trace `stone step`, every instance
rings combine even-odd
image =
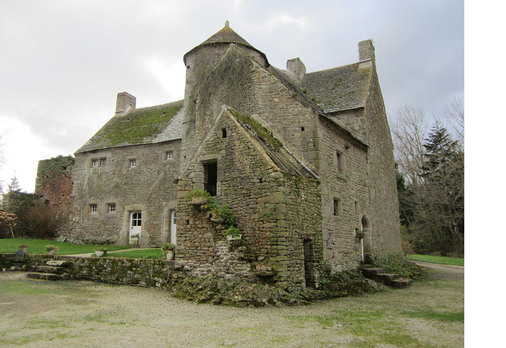
[[[31,279],[51,280],[64,280],[64,275],[61,274],[45,273],[32,272],[27,274],[27,277]]]
[[[389,286],[400,289],[401,288],[405,288],[411,285],[412,281],[411,279],[405,278],[399,278],[394,280],[389,284],[388,284]]]
[[[362,271],[362,273],[365,277],[373,279],[376,279],[377,275],[386,272],[385,269],[376,267],[368,266],[363,266]]]
[[[55,260],[49,260],[51,261],[47,261],[46,264],[48,266],[62,267],[67,265],[67,261]]]
[[[65,272],[65,270],[63,267],[49,266],[38,266],[35,268],[35,272],[44,273],[50,273],[57,274],[61,274]]]
[[[402,278],[401,279],[400,275],[386,272],[384,269],[370,265],[364,265],[362,268],[362,273],[365,277],[382,283],[388,286],[395,288],[404,288],[408,286],[412,283],[412,279]]]

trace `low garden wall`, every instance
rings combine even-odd
[[[80,280],[90,280],[116,284],[133,285],[152,287],[168,288],[170,279],[174,269],[174,261],[164,260],[138,259],[116,258],[88,258],[68,256],[48,255],[29,255],[23,265],[23,269],[27,271],[35,271],[37,266],[44,266],[47,261],[52,260],[67,261],[66,272],[69,279]],[[9,270],[12,265],[13,254],[0,254],[0,269],[5,270]]]
[[[289,290],[275,287],[271,285],[234,281],[211,276],[201,277],[191,276],[180,267],[175,266],[174,261],[164,260],[93,257],[85,257],[49,255],[28,255],[22,265],[18,265],[15,269],[30,272],[36,271],[38,266],[45,266],[47,261],[53,260],[62,261],[67,261],[66,268],[67,279],[96,281],[115,284],[149,287],[155,287],[169,291],[174,296],[191,301],[238,306],[256,306],[254,307],[305,304],[318,300],[375,291],[360,273],[344,272],[335,279],[329,280],[328,285],[317,290],[308,288],[304,289],[296,288]],[[15,265],[13,261],[14,254],[0,254],[0,271],[8,271]]]

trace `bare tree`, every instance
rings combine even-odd
[[[392,129],[396,160],[399,166],[400,171],[406,179],[407,184],[411,184],[416,185],[422,183],[421,170],[424,160],[423,156],[424,150],[423,144],[424,140],[427,136],[429,127],[425,117],[425,113],[422,108],[405,105],[398,109]]]
[[[446,116],[448,117],[448,122],[450,127],[455,134],[456,138],[463,148],[464,142],[464,102],[462,98],[456,96],[447,106]]]

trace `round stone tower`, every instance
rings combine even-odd
[[[184,168],[187,160],[189,160],[201,140],[205,135],[205,124],[209,124],[209,120],[203,120],[203,112],[198,107],[198,101],[201,87],[220,60],[225,54],[231,45],[235,45],[239,48],[247,50],[248,54],[257,62],[266,68],[269,64],[265,54],[256,49],[229,27],[228,20],[224,27],[205,41],[185,54],[183,58],[186,69],[186,78],[184,108],[184,114],[182,134],[182,168]]]

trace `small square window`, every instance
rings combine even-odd
[[[168,151],[166,154],[166,159],[168,160],[172,160],[173,158],[173,151]]]
[[[107,159],[105,158],[101,158],[100,161],[100,166],[105,166],[107,162]]]
[[[130,159],[129,164],[130,162],[130,168],[133,168],[137,166],[136,161],[136,159]]]
[[[114,203],[109,203],[108,206],[108,212],[111,213],[115,213],[116,211],[116,204]]]
[[[99,166],[99,162],[98,159],[93,159],[91,162],[93,168],[97,167]]]
[[[98,212],[98,208],[97,204],[90,204],[90,213],[96,213]]]

